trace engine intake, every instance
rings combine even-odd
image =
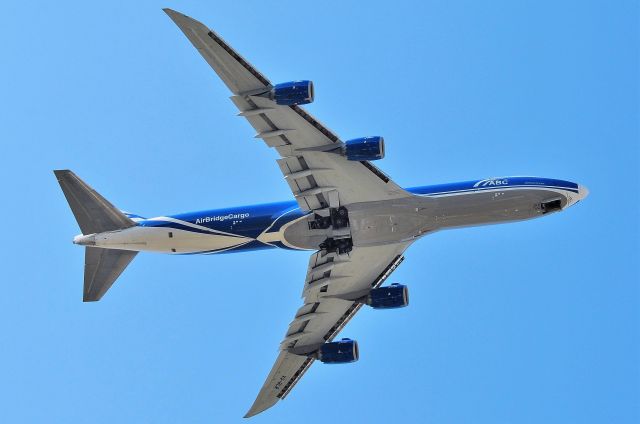
[[[346,338],[344,338],[339,341],[326,343],[321,346],[318,352],[318,359],[324,363],[347,363],[356,362],[359,358],[359,354],[358,345],[356,341]]]
[[[345,142],[344,154],[349,161],[369,161],[378,160],[384,158],[385,153],[384,150],[384,138],[379,136],[371,136],[367,137],[357,138]]]
[[[302,80],[298,81],[287,82],[275,85],[271,91],[270,96],[278,105],[288,105],[286,106],[306,104],[313,102],[314,98],[314,89],[312,81]]]
[[[405,307],[409,305],[408,287],[397,283],[394,283],[389,286],[372,289],[366,299],[366,303],[373,308],[378,309],[387,309]]]

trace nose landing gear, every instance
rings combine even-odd
[[[545,214],[561,210],[562,208],[562,203],[560,199],[554,199],[552,200],[546,201],[541,203],[540,205],[540,209],[543,214]]]

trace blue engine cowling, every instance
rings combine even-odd
[[[408,287],[397,283],[394,283],[389,286],[372,289],[367,298],[367,304],[376,309],[385,309],[398,308],[408,306],[409,300],[408,291]]]
[[[372,136],[368,137],[365,137],[349,140],[345,142],[345,146],[344,153],[347,159],[351,161],[371,161],[384,158],[385,153],[384,148],[384,138],[379,136]]]
[[[314,98],[314,89],[312,81],[304,80],[300,81],[287,82],[275,85],[271,92],[271,98],[279,105],[288,105],[286,106],[306,104],[313,102]]]
[[[359,354],[358,345],[356,341],[346,338],[344,338],[339,341],[326,343],[321,346],[318,352],[318,359],[324,363],[349,363],[357,361],[359,358]]]

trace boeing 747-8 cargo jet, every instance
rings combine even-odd
[[[408,287],[398,284],[382,285],[402,261],[404,251],[419,238],[439,230],[536,218],[565,209],[585,198],[589,192],[584,186],[565,180],[524,176],[491,178],[449,184],[402,188],[370,162],[384,157],[383,137],[371,136],[344,141],[300,106],[314,101],[313,82],[297,81],[274,84],[240,55],[217,34],[196,20],[169,9],[165,11],[232,92],[231,100],[256,132],[255,136],[278,153],[277,163],[296,200],[147,218],[120,211],[69,170],[54,171],[82,232],[72,242],[85,247],[84,301],[99,301],[137,253],[143,251],[173,254],[210,254],[274,248],[312,251],[303,285],[303,301],[280,342],[279,356],[246,417],[260,413],[287,395],[316,359],[326,363],[344,363],[357,361],[359,354],[357,342],[349,339],[333,340],[364,304],[377,309],[408,306]]]

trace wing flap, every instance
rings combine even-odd
[[[319,128],[324,128],[326,133],[334,134],[325,127],[314,119],[318,126],[309,125],[308,121],[294,111],[291,106],[278,106],[273,101],[266,97],[251,96],[250,99],[255,107],[267,109],[264,114],[273,125],[277,128],[296,129],[299,130],[287,136],[288,142],[298,148],[304,148],[335,144],[340,140],[334,135],[336,142],[329,139]],[[298,110],[303,110],[299,106]]]
[[[330,270],[324,272],[319,284],[314,285],[304,293],[304,303],[318,305],[309,310],[313,312],[323,312],[305,323],[302,329],[306,334],[283,347],[297,353],[304,353],[314,350],[321,344],[331,340],[337,333],[334,329],[342,327],[342,322],[350,318],[351,310],[357,311],[362,304],[350,300],[364,296],[373,288],[379,287],[397,267],[403,260],[402,253],[408,247],[409,242],[389,245],[353,248],[348,261],[327,262],[337,264]],[[322,253],[318,252],[311,257],[310,264],[315,263],[314,267],[309,266],[307,281],[304,285],[309,286],[308,281],[317,281],[317,275],[312,269],[328,264],[317,265],[319,260],[323,261],[332,254],[326,255],[321,259]],[[294,326],[290,324],[288,335],[297,330]],[[297,324],[295,319],[291,324]]]

